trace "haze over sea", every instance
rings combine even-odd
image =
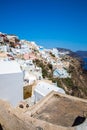
[[[26,39],[32,41],[36,41],[36,43],[43,46],[47,48],[58,47],[66,48],[70,49],[74,51],[79,50],[87,50],[87,0],[0,0],[0,31],[4,33],[18,35],[20,39]]]

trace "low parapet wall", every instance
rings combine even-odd
[[[55,95],[60,97],[64,97],[70,99],[71,101],[75,101],[87,103],[87,100],[82,99],[80,98],[74,97],[64,94],[58,93],[53,91],[50,93],[36,104],[30,108],[26,111],[25,110],[25,114],[29,114],[27,115],[32,116],[35,112],[36,114],[38,110],[42,107],[43,107],[46,102],[50,102],[48,101]],[[87,128],[87,119],[81,124],[77,126],[70,127],[66,127],[52,124],[48,122],[38,119],[33,119],[37,121],[35,122],[41,122],[42,126],[44,125],[42,124],[46,124],[50,125],[50,124],[56,127],[56,130],[58,129],[59,130],[86,130]]]
[[[3,130],[75,130],[70,128],[66,129],[68,128],[64,128],[61,126],[57,126],[47,122],[32,118],[33,117],[28,117],[30,116],[23,113],[21,113],[17,111],[6,102],[1,100],[0,101],[0,125],[2,129]]]
[[[71,127],[66,127],[58,125],[53,124],[46,121],[41,120],[31,117],[38,109],[44,105],[44,103],[49,102],[50,98],[52,98],[53,94],[58,94],[54,92],[51,92],[49,95],[42,100],[32,107],[28,109],[28,110],[24,112],[19,110],[18,111],[8,104],[7,102],[0,100],[0,123],[3,129],[4,130],[26,130],[24,129],[29,130],[87,130],[87,119],[81,124],[77,126]],[[87,101],[82,99],[76,98],[71,96],[60,94],[57,95],[60,96],[67,97],[73,100],[80,101],[87,103]]]

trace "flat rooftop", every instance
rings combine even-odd
[[[33,108],[34,112],[32,113],[32,117],[40,120],[43,120],[50,123],[57,125],[69,127],[70,126],[71,128],[74,123],[76,118],[79,117],[86,117],[87,115],[87,101],[82,99],[81,100],[77,98],[70,96],[66,95],[68,96],[64,96],[61,94],[54,93],[53,92],[52,97],[49,98],[51,99],[46,100],[41,107],[40,105],[41,101],[40,102],[40,103],[36,104],[35,109],[36,109],[37,106],[39,106],[37,110],[35,111]],[[47,98],[46,96],[45,98]]]

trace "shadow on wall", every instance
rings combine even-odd
[[[77,116],[76,119],[75,119],[73,124],[72,127],[79,125],[85,121],[86,117]]]
[[[1,125],[0,123],[0,130],[4,130],[3,129]]]

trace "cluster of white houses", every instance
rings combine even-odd
[[[32,81],[37,79],[33,76],[32,78],[29,74],[28,76],[29,73],[26,74],[26,77],[23,77],[23,73],[21,69],[19,64],[17,62],[13,61],[3,61],[1,62],[0,63],[0,98],[6,100],[7,100],[14,106],[16,106],[20,101],[24,100],[23,97],[23,92],[24,82],[24,78],[28,79],[29,77],[30,81],[30,82],[34,82]],[[35,97],[35,101],[34,101],[35,103],[41,99],[41,98],[45,96],[50,92],[53,90],[56,91],[63,93],[65,93],[64,90],[56,86],[49,83],[46,83],[44,80],[43,82],[39,81],[39,82],[36,86],[33,94],[34,94],[33,96]]]
[[[68,61],[66,65],[65,64],[64,65],[60,59],[58,50],[56,49],[46,49],[43,47],[36,45],[36,43],[35,42],[31,42],[24,40],[19,40],[19,38],[17,36],[13,35],[9,35],[1,33],[0,34],[0,98],[6,100],[8,100],[12,105],[16,106],[20,101],[24,100],[23,97],[23,88],[25,85],[26,84],[31,85],[35,82],[39,81],[41,83],[37,83],[33,93],[35,98],[35,103],[43,97],[46,96],[49,92],[53,90],[56,91],[63,93],[65,93],[64,90],[55,85],[44,82],[46,81],[41,82],[43,79],[42,72],[42,68],[36,66],[33,62],[33,60],[40,58],[44,59],[46,62],[51,63],[54,69],[53,74],[54,78],[55,77],[65,78],[70,76],[64,68],[66,66],[66,67],[69,66]],[[54,55],[55,57],[55,58],[51,56]]]

